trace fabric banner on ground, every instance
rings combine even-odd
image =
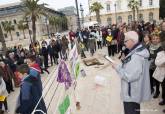
[[[70,105],[70,100],[68,95],[67,95],[64,100],[59,106],[59,110],[60,114],[65,114],[68,109]]]
[[[58,75],[57,73],[58,77],[57,75],[57,81],[61,83],[65,83],[65,89],[68,89],[71,85],[72,80],[67,66],[64,60],[61,60],[58,68]]]
[[[78,53],[76,44],[75,44],[69,55],[69,59],[71,64],[72,71],[76,79],[79,75],[80,71],[80,63],[78,57]]]

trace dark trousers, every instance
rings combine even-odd
[[[88,52],[88,39],[83,39],[83,42],[86,49]]]
[[[56,62],[56,60],[55,55],[51,54],[50,53],[51,65],[53,65],[53,60],[55,64]]]
[[[44,67],[48,67],[48,55],[43,55],[44,59]]]
[[[106,37],[104,38],[103,36],[103,46],[106,46],[107,42],[106,41]]]
[[[154,92],[159,93],[161,92],[159,90],[160,86],[160,82],[153,78],[153,81],[156,87],[156,91]]]
[[[98,49],[102,49],[102,46],[101,41],[97,41]]]
[[[13,87],[12,80],[9,79],[8,81],[5,81],[6,87],[7,92],[10,93],[12,90],[13,92]]]
[[[119,43],[118,46],[118,48],[117,52],[120,53],[118,52],[122,51],[122,49],[123,45]]]
[[[108,46],[108,55],[111,56],[111,55],[114,56],[115,50],[115,45],[112,45]]]
[[[155,92],[154,91],[154,78],[152,76],[154,72],[154,70],[152,69],[149,70],[150,76],[150,81],[151,89],[151,93]]]
[[[165,78],[161,84],[162,88],[162,98],[165,102]]]
[[[4,104],[5,110],[8,110],[7,98],[4,99],[6,100],[2,101],[4,102],[0,101],[0,110],[2,110],[2,107]]]
[[[125,113],[123,114],[140,114],[140,104],[133,102],[125,102],[123,103],[124,107],[124,111]]]

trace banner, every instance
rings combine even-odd
[[[72,67],[71,71],[72,69],[73,74],[75,77],[76,79],[79,75],[80,71],[80,63],[78,57],[78,53],[76,44],[75,44],[69,55],[69,59],[71,64],[71,69]]]
[[[59,106],[59,110],[60,114],[65,114],[68,109],[70,105],[70,100],[68,95],[67,95],[64,100]]]
[[[65,89],[68,89],[71,85],[72,80],[68,69],[66,64],[64,60],[61,60],[59,64],[58,71],[57,82],[64,83],[65,83]]]

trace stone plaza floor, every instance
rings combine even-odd
[[[107,48],[104,47],[103,49],[99,49],[94,55],[92,58],[88,52],[86,52],[87,59],[93,58],[97,58],[101,63],[104,63],[104,65],[100,65],[86,66],[81,60],[81,66],[85,71],[87,75],[88,76],[84,77],[80,76],[77,81],[77,88],[76,97],[77,95],[80,102],[81,108],[80,110],[76,110],[76,109],[71,107],[72,109],[72,113],[70,114],[124,114],[123,111],[123,107],[122,102],[120,98],[120,79],[116,72],[115,72],[109,64],[107,60],[104,59],[104,55],[107,55]],[[48,108],[48,114],[59,114],[58,111],[59,100],[61,95],[64,91],[63,90],[63,86],[60,85],[57,89],[58,85],[56,79],[56,70],[57,66],[49,67],[50,75],[46,74],[42,75],[42,79],[44,90],[43,92],[45,101]],[[160,100],[161,102],[161,97],[160,95],[158,99],[153,99],[149,102],[148,102],[141,104],[141,114],[163,114],[162,110],[165,109],[165,106],[159,106],[158,104]],[[8,96],[9,112],[10,110],[9,114],[14,114],[14,111],[18,94],[19,94],[19,88],[16,88],[15,91]],[[103,77],[104,81],[104,83],[101,87],[96,84],[96,76],[99,77]],[[120,62],[117,58],[118,55],[112,58],[117,62]],[[73,101],[72,99],[71,102]]]

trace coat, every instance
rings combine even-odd
[[[0,96],[4,96],[7,97],[8,95],[8,93],[6,89],[6,85],[2,77],[0,75]]]
[[[165,77],[165,51],[160,51],[160,53],[159,51],[155,60],[155,65],[157,66],[153,74],[153,77],[160,82],[164,82],[163,81]]]
[[[18,103],[21,104],[17,107],[16,111],[22,114],[31,114],[38,102],[42,95],[42,86],[40,74],[40,70],[37,65],[32,65],[34,66],[30,67],[29,75],[24,78],[21,85],[20,93]],[[46,107],[44,102],[43,98],[42,98],[38,105],[36,109],[38,109],[44,111],[46,114],[47,112]],[[38,113],[34,113],[37,114],[43,114],[40,112],[36,112]]]
[[[151,96],[150,84],[149,69],[149,63],[148,59],[149,57],[149,53],[147,49],[145,48],[140,44],[127,55],[122,65],[117,66],[116,70],[119,75],[121,79],[121,97],[124,102],[134,102],[139,103],[150,100]]]

